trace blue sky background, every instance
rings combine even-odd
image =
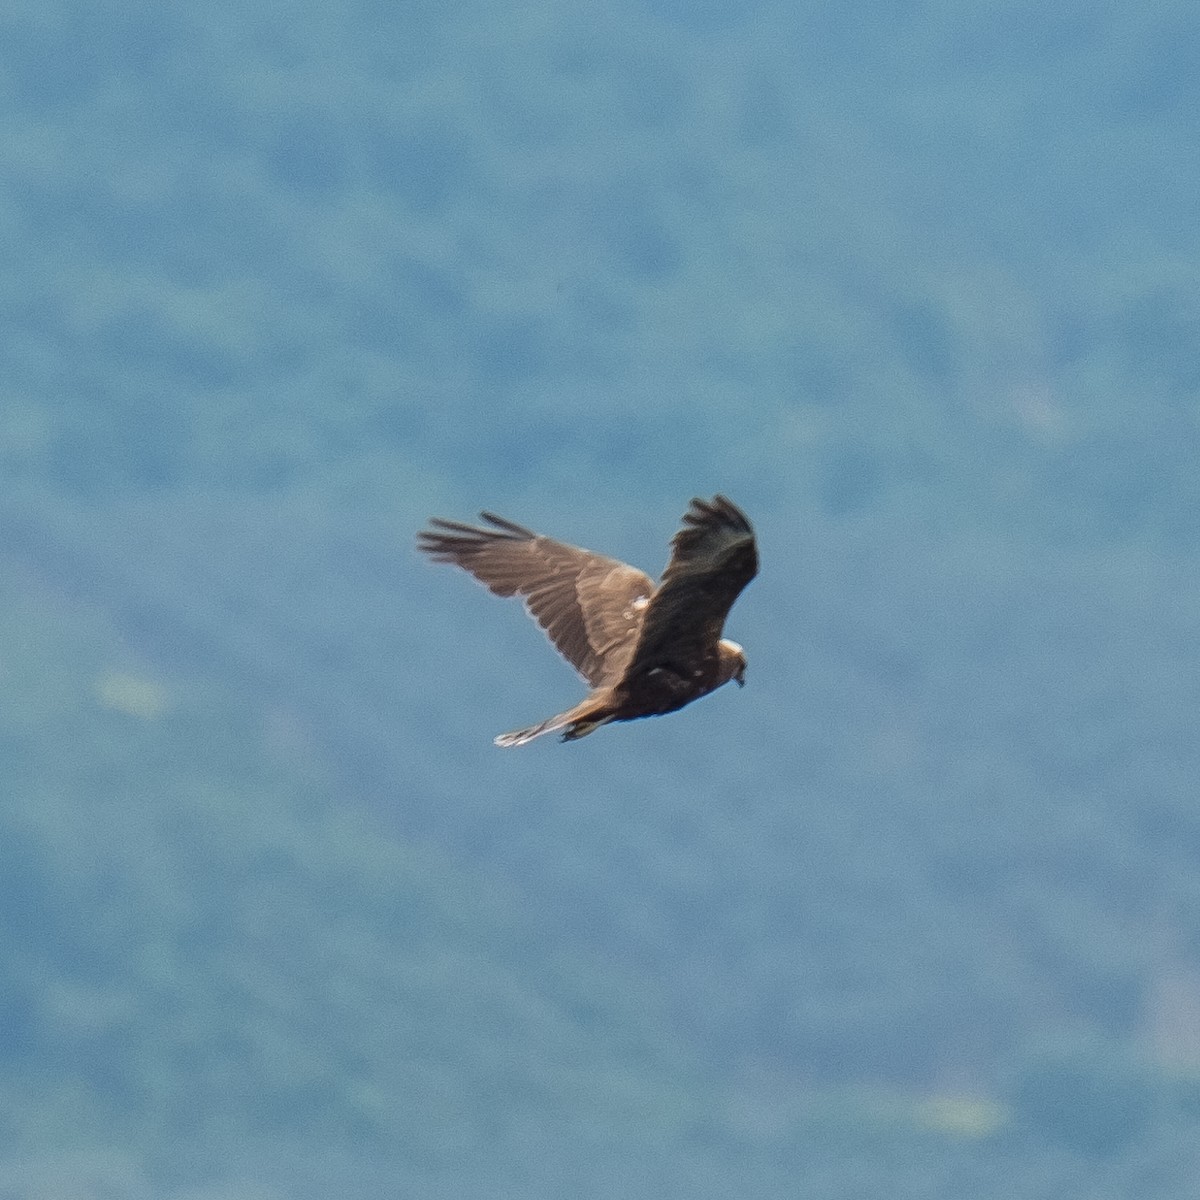
[[[157,5],[11,4],[0,22],[0,311],[6,332],[0,358],[0,863],[0,1182],[15,1196],[229,1197],[484,1196],[1185,1197],[1194,1189],[1200,1098],[1200,830],[1195,813],[1198,593],[1196,12],[1184,4],[997,4],[560,3]],[[490,738],[572,703],[579,685],[517,608],[417,559],[411,538],[429,514],[469,519],[481,507],[658,572],[688,499],[722,490],[752,515],[764,565],[727,629],[748,650],[749,680],[673,717],[502,754]]]

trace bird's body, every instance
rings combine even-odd
[[[562,730],[562,740],[576,740],[603,724],[674,712],[732,679],[744,683],[745,658],[740,646],[720,636],[731,605],[758,569],[754,534],[745,514],[720,494],[710,502],[694,499],[672,544],[672,557],[658,587],[642,572],[616,560],[539,535],[485,511],[481,516],[491,529],[434,518],[418,538],[419,548],[435,560],[460,565],[498,596],[519,596],[562,655],[577,669],[593,690],[579,705],[536,725],[496,738],[498,746],[519,746],[545,733]]]

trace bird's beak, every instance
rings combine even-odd
[[[745,674],[743,670],[742,672],[735,676],[735,680],[740,689],[745,686]]]

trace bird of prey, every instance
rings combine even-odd
[[[435,518],[418,536],[418,548],[436,561],[459,565],[499,597],[517,596],[560,652],[592,689],[578,705],[539,723],[495,738],[500,747],[520,746],[546,733],[562,730],[562,741],[576,740],[607,724],[673,712],[733,679],[743,686],[746,662],[741,646],[720,636],[732,604],[758,570],[754,532],[744,513],[721,494],[708,501],[694,498],[673,541],[670,561],[657,588],[645,573],[619,561],[546,537],[489,512],[480,513],[488,528]]]

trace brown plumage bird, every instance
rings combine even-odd
[[[720,636],[732,603],[758,571],[754,532],[744,513],[721,494],[709,501],[694,498],[673,541],[670,560],[658,588],[644,572],[613,559],[540,535],[486,511],[480,514],[488,528],[435,518],[418,536],[418,548],[436,561],[458,564],[499,597],[518,596],[561,654],[574,666],[593,690],[577,706],[533,726],[496,737],[497,746],[520,746],[543,734],[563,729],[562,741],[580,738],[604,724],[673,712],[733,679],[743,686],[746,662],[742,647]]]

